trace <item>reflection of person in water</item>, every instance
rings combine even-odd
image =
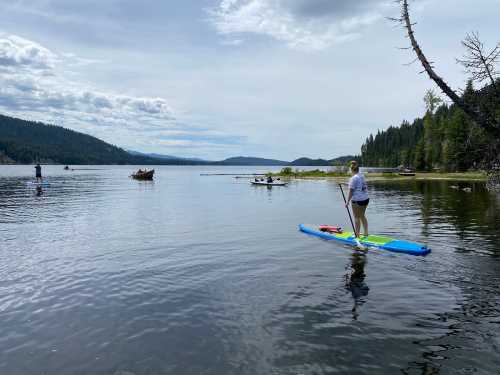
[[[346,287],[352,294],[354,301],[354,305],[352,311],[353,315],[353,319],[356,320],[359,314],[358,313],[357,308],[365,302],[363,298],[368,295],[369,289],[364,280],[365,280],[366,275],[364,270],[366,262],[366,254],[363,252],[354,252],[351,259],[350,269],[346,275]]]

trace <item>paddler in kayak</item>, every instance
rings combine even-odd
[[[356,161],[352,161],[350,168],[352,176],[349,182],[349,192],[346,204],[346,208],[351,201],[355,222],[355,230],[358,235],[360,234],[361,225],[362,223],[365,238],[369,235],[368,224],[365,214],[369,201],[367,186],[364,176],[359,171],[359,166]]]

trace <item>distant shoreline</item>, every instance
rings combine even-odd
[[[421,181],[466,181],[487,182],[487,177],[486,172],[476,171],[474,172],[450,172],[446,173],[426,172],[416,172],[414,176],[402,176],[397,173],[382,173],[378,172],[366,173],[364,174],[366,178],[372,181],[408,181],[412,180]],[[289,175],[285,175],[281,173],[271,173],[272,176],[279,176],[294,179],[316,179],[320,180],[329,179],[346,179],[350,178],[350,174],[339,172],[306,171],[298,171]]]

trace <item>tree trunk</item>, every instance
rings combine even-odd
[[[482,113],[468,104],[435,72],[432,66],[422,51],[415,37],[413,29],[413,25],[410,19],[408,0],[400,0],[402,3],[402,16],[401,21],[405,26],[413,49],[429,77],[433,80],[444,93],[475,122],[495,137],[500,137],[500,129],[495,121],[495,119]]]

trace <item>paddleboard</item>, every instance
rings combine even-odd
[[[42,187],[46,187],[50,186],[50,183],[46,181],[41,182],[33,181],[29,181],[25,183],[29,186]]]
[[[265,182],[261,182],[251,181],[252,186],[253,185],[270,186],[286,186],[287,184],[288,183],[278,182],[269,183]]]
[[[390,237],[377,235],[371,235],[367,237],[362,237],[358,239],[359,242],[362,246],[376,248],[393,252],[424,256],[431,252],[431,249],[425,245],[396,239]],[[320,230],[320,225],[299,224],[299,230],[307,234],[313,235],[328,240],[334,240],[354,246],[359,246],[353,233],[353,232],[332,233],[328,232],[324,232]]]

